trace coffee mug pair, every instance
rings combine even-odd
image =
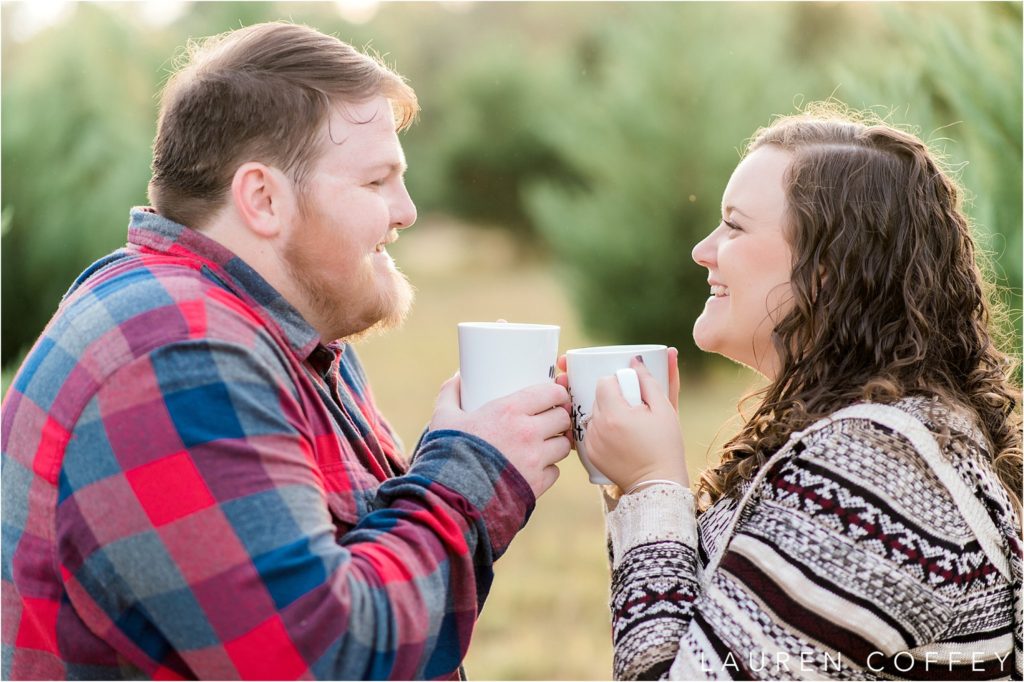
[[[556,325],[467,322],[458,324],[462,409],[474,410],[486,403],[532,385],[554,380],[560,328]],[[630,363],[633,358],[639,355],[660,386],[668,394],[668,355],[666,346],[648,344],[593,347],[572,349],[566,352],[569,389],[572,400],[572,426],[577,451],[592,484],[609,484],[613,483],[591,465],[586,453],[586,425],[592,410],[598,379],[607,376],[615,375],[628,403],[636,405],[641,402],[638,378]]]

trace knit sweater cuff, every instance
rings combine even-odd
[[[694,496],[688,489],[674,486],[654,486],[635,493],[621,497],[613,511],[606,512],[606,525],[612,549],[613,569],[618,567],[627,552],[640,545],[663,541],[676,541],[696,549],[697,537]]]

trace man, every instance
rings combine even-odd
[[[459,408],[457,376],[443,386],[428,430],[408,466],[374,401],[352,348],[340,341],[402,320],[412,292],[385,250],[417,217],[403,180],[405,162],[397,134],[417,112],[416,96],[398,75],[348,45],[305,27],[274,22],[245,28],[205,43],[165,87],[155,144],[149,208],[132,210],[127,246],[94,264],[76,281],[17,375],[3,406],[3,674],[4,678],[445,678],[457,675],[497,560],[559,472],[554,464],[568,454],[566,390],[556,384],[538,385],[467,414]]]

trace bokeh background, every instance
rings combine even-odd
[[[2,3],[2,241],[2,390],[76,274],[95,258],[124,244],[129,206],[144,204],[159,90],[184,42],[267,19],[304,22],[378,54],[410,79],[424,107],[418,123],[405,134],[409,188],[420,209],[420,222],[392,250],[418,289],[418,302],[404,329],[359,343],[379,402],[407,443],[413,443],[429,418],[437,388],[457,368],[456,322],[503,319],[562,324],[562,349],[601,343],[658,342],[679,346],[683,373],[681,412],[692,475],[715,460],[715,447],[738,428],[737,400],[759,382],[749,371],[700,354],[689,333],[707,295],[706,273],[690,261],[691,246],[716,225],[720,196],[744,142],[757,127],[810,101],[832,97],[911,127],[942,153],[967,190],[967,207],[1004,309],[1005,346],[1020,354],[1022,262],[1022,3],[921,3],[333,2],[310,3],[188,2],[80,3],[28,0]],[[497,568],[497,578],[472,645],[466,668],[475,679],[606,679],[611,669],[606,562],[599,499],[574,458]]]

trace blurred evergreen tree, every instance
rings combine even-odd
[[[410,168],[407,178],[410,191],[423,213],[434,211],[452,215],[476,226],[506,229],[514,234],[522,256],[538,256],[546,248],[525,208],[524,187],[541,178],[572,186],[580,180],[538,129],[538,114],[560,99],[550,89],[561,85],[551,76],[572,47],[597,19],[627,15],[629,9],[621,3],[475,3],[458,12],[424,12],[422,3],[394,3],[383,6],[378,24],[382,30],[377,44],[386,39],[397,66],[417,90],[423,109],[419,123],[406,133],[405,142]],[[430,40],[409,40],[410,36],[428,32]]]
[[[178,45],[184,45],[184,38],[197,40],[265,21],[281,20],[291,18],[287,7],[280,7],[282,3],[266,2],[218,2],[193,2],[188,12],[181,17],[174,27],[174,34],[179,38]],[[303,7],[307,3],[295,3],[299,7]],[[315,5],[321,5],[325,3],[315,3]],[[317,15],[323,15],[321,10]]]
[[[542,64],[519,46],[503,45],[457,67],[450,80],[440,84],[445,116],[437,127],[436,143],[430,149],[434,164],[442,169],[442,183],[434,198],[440,208],[476,225],[501,227],[518,235],[517,243],[525,253],[541,247],[521,195],[527,184],[544,179],[560,183],[579,184],[575,174],[537,128],[537,112],[544,111],[551,100],[550,83]]]
[[[601,26],[579,46],[577,62],[564,69],[560,100],[547,107],[538,118],[537,129],[583,179],[585,190],[538,181],[527,192],[528,212],[559,255],[589,331],[611,342],[659,342],[679,346],[685,367],[702,367],[706,356],[693,346],[691,329],[708,296],[707,271],[691,262],[691,248],[718,224],[720,197],[746,138],[774,112],[792,110],[795,92],[810,98],[827,97],[830,86],[790,55],[791,42],[779,40],[801,8],[792,6],[684,3],[634,5],[628,32],[618,22]]]
[[[1024,108],[1024,75],[1022,71],[1022,7],[1020,3],[963,3],[946,7],[941,14],[926,6],[881,7],[880,49],[855,72],[848,67],[836,71],[853,105],[888,105],[892,122],[911,125],[945,160],[966,190],[965,209],[971,218],[983,261],[996,285],[1006,314],[998,321],[1003,325],[1003,346],[1020,357],[1022,333],[1022,257],[1022,193],[1024,189],[1022,132]],[[900,69],[886,68],[893,61],[899,59]]]
[[[833,94],[855,106],[885,106],[946,147],[952,164],[964,164],[962,176],[982,245],[995,253],[1020,337],[1021,237],[1021,11],[1019,3],[910,4],[842,3],[478,3],[462,6],[427,3],[384,3],[368,25],[346,24],[331,3],[194,2],[190,11],[169,28],[145,28],[126,19],[133,10],[79,2],[72,21],[20,43],[4,40],[2,131],[3,197],[2,299],[4,364],[35,338],[70,281],[88,262],[124,241],[127,208],[144,202],[158,91],[184,41],[273,18],[305,22],[362,48],[378,49],[416,88],[424,108],[419,121],[403,138],[410,164],[408,184],[422,212],[444,211],[476,223],[508,226],[530,245],[542,234],[557,256],[591,332],[610,341],[660,341],[679,345],[690,368],[705,361],[690,340],[690,328],[708,293],[704,271],[690,261],[690,248],[717,224],[720,197],[746,138],[774,115]]]
[[[152,42],[128,23],[93,3],[80,3],[69,22],[34,36],[29,43],[5,49],[3,65],[2,152],[4,229],[2,239],[2,358],[5,364],[36,338],[75,276],[91,261],[125,242],[129,207],[146,202],[150,145],[155,127],[154,75],[160,62],[152,53]]]
[[[635,5],[628,32],[610,23],[578,44],[576,62],[562,71],[561,99],[540,112],[536,128],[581,179],[584,189],[537,181],[526,192],[528,213],[555,248],[590,332],[611,342],[664,342],[679,346],[685,366],[697,370],[708,358],[691,344],[691,327],[707,296],[706,272],[691,261],[690,249],[719,222],[719,199],[746,139],[775,114],[793,113],[803,102],[835,96],[857,106],[904,107],[927,139],[933,131],[962,140],[957,152],[970,161],[962,178],[974,197],[967,209],[981,229],[995,233],[1000,267],[1015,288],[1020,286],[1021,184],[1020,8],[994,3],[955,8],[800,3]],[[1019,288],[1013,314],[1020,320]]]

